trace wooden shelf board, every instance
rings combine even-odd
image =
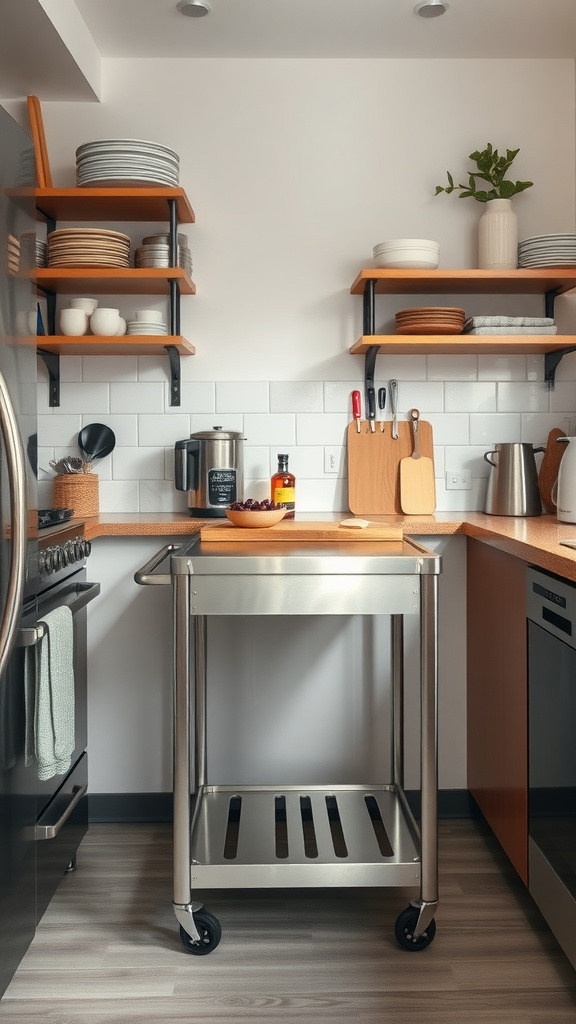
[[[166,354],[166,346],[170,345],[176,347],[181,355],[192,355],[196,352],[194,345],[182,336],[160,336],[136,335],[116,337],[97,336],[93,335],[77,337],[56,335],[36,337],[37,348],[42,349],[62,355],[109,355]]]
[[[351,288],[351,294],[362,295],[367,281],[374,280],[376,293],[399,294],[451,293],[486,294],[540,294],[552,290],[563,292],[576,288],[576,268],[549,268],[545,269],[497,271],[468,269],[436,270],[364,269],[360,271]]]
[[[88,268],[36,268],[32,274],[38,287],[44,290],[64,294],[85,294],[87,289],[89,293],[95,291],[105,294],[162,294],[169,293],[169,280],[178,279],[181,295],[194,295],[196,291],[194,283],[186,271],[180,268],[125,268],[119,269],[86,267]]]
[[[492,335],[368,335],[360,338],[350,349],[352,355],[361,355],[376,347],[389,354],[510,354],[538,354],[555,351],[565,347],[576,346],[576,336],[556,335]]]
[[[29,190],[40,212],[57,221],[169,221],[168,199],[176,199],[179,224],[195,223],[195,215],[184,190],[180,188],[157,187],[149,188],[140,187],[124,188],[101,187],[61,189],[51,188]]]

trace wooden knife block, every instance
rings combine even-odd
[[[360,421],[361,430],[358,434],[355,422],[349,424],[347,431],[348,501],[350,511],[357,516],[403,514],[400,503],[399,466],[401,460],[412,455],[414,449],[412,424],[406,421],[398,422],[398,440],[392,439],[392,426],[390,421],[384,421],[384,432],[380,432],[381,421],[375,421],[375,432],[371,433],[368,421]],[[431,423],[419,419],[418,430],[422,455],[433,459],[433,436]]]

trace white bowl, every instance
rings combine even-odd
[[[120,318],[119,309],[101,307],[97,307],[90,317],[90,327],[94,335],[109,336],[114,336],[121,325]]]
[[[146,321],[150,323],[164,323],[164,314],[160,311],[145,309],[135,311],[134,319],[138,321]]]
[[[69,308],[84,310],[90,316],[94,311],[98,305],[98,299],[83,297],[69,299]]]
[[[61,333],[66,336],[80,336],[86,334],[88,327],[88,314],[84,309],[65,308],[60,311],[60,316],[59,320]]]
[[[393,239],[377,244],[373,247],[373,251],[379,251],[384,248],[402,248],[406,247],[429,248],[439,249],[439,243],[433,240],[410,238],[402,238],[398,239]]]
[[[438,267],[439,263],[438,257],[422,253],[415,252],[412,254],[406,254],[405,258],[402,258],[401,254],[388,256],[384,255],[373,258],[373,264],[375,268],[392,269],[434,269]]]
[[[115,336],[125,336],[127,329],[127,324],[125,318],[119,317],[120,324],[116,332],[115,331]]]

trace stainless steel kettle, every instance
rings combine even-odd
[[[493,449],[484,454],[484,458],[490,465],[484,512],[491,515],[527,517],[542,515],[542,505],[538,485],[538,476],[535,457],[535,453],[545,451],[543,446],[536,447],[528,443],[496,443]]]
[[[225,517],[226,507],[234,502],[243,500],[243,434],[233,431],[226,431],[220,426],[215,426],[212,430],[202,431],[192,434],[190,438],[175,442],[175,485],[178,490],[188,491],[188,510],[191,516],[202,518]]]

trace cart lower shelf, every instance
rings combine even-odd
[[[191,882],[193,888],[231,888],[385,886],[412,887],[420,885],[420,859],[418,830],[401,790],[391,784],[371,787],[346,786],[337,788],[305,787],[256,787],[206,786],[199,791],[192,825],[191,848]]]

